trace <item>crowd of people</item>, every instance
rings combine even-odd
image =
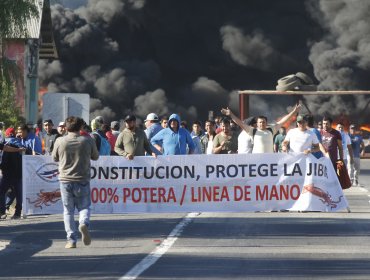
[[[64,210],[64,221],[67,234],[67,248],[76,248],[77,231],[73,216],[76,207],[80,213],[79,228],[85,245],[89,245],[91,241],[88,229],[90,216],[90,160],[96,160],[101,156],[122,156],[131,161],[137,156],[184,155],[188,154],[279,153],[289,152],[311,154],[317,158],[328,156],[336,168],[337,161],[343,161],[348,167],[350,179],[354,186],[359,186],[360,159],[365,147],[363,139],[358,130],[356,124],[351,124],[346,134],[344,124],[338,123],[334,129],[332,118],[325,116],[315,125],[313,116],[299,114],[302,105],[296,104],[292,111],[281,117],[276,123],[268,125],[268,118],[264,116],[250,117],[242,121],[228,108],[221,110],[222,115],[205,121],[203,126],[200,121],[194,121],[189,129],[186,122],[182,121],[177,114],[159,118],[156,113],[149,113],[144,121],[145,129],[139,125],[135,115],[129,114],[123,119],[123,123],[116,121],[107,124],[101,116],[95,117],[89,125],[80,118],[71,116],[54,128],[53,120],[47,119],[42,122],[42,127],[29,124],[20,125],[15,128],[10,127],[5,130],[0,122],[0,142],[2,179],[0,185],[0,219],[6,219],[10,207],[15,199],[15,212],[11,219],[20,219],[22,210],[22,154],[31,155],[50,155],[59,165],[59,178]],[[297,126],[288,130],[284,125],[293,121]]]

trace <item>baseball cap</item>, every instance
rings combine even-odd
[[[53,123],[51,119],[47,119],[43,121],[43,124],[49,123],[49,124],[53,125]]]
[[[132,121],[136,121],[136,117],[134,115],[130,114],[126,116],[124,120],[125,122]]]
[[[65,126],[65,122],[59,122],[58,127],[63,126]]]
[[[111,128],[114,128],[119,127],[119,122],[117,121],[112,121],[110,125]]]
[[[303,115],[298,115],[296,121],[297,122],[306,121]]]
[[[10,137],[10,135],[16,136],[15,135],[15,129],[12,127],[8,128],[7,128],[5,132],[6,137]]]
[[[151,114],[148,114],[145,120],[146,121],[159,121],[159,117],[154,113],[149,113]]]

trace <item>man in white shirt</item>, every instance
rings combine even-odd
[[[296,104],[293,110],[288,114],[284,116],[274,125],[267,127],[267,117],[261,116],[257,117],[257,128],[252,127],[244,124],[241,120],[232,113],[230,109],[222,109],[221,112],[226,115],[231,117],[233,121],[237,124],[243,129],[252,137],[253,141],[253,148],[252,153],[273,153],[273,136],[280,127],[292,117],[295,113],[299,112],[300,108],[301,108],[301,104]]]
[[[251,136],[244,130],[242,130],[239,135],[238,138],[238,152],[239,154],[252,153],[253,147],[253,140]],[[253,116],[244,120],[244,122],[245,124],[254,128],[256,128],[257,124],[256,120],[254,116]]]
[[[342,123],[338,123],[336,127],[336,129],[340,132],[342,137],[343,155],[343,160],[348,170],[350,170],[350,166],[348,164],[348,159],[350,160],[349,162],[353,162],[353,154],[351,138],[349,136],[344,130],[344,126]]]
[[[308,154],[312,152],[312,150],[317,151],[319,148],[319,142],[317,136],[311,130],[307,129],[307,122],[303,115],[299,115],[297,118],[297,128],[291,129],[288,132],[283,142],[282,147],[283,152],[288,152],[288,143],[290,146],[290,150],[291,152]]]

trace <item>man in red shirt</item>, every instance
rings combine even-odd
[[[322,144],[327,152],[329,153],[329,156],[333,164],[335,171],[337,166],[336,163],[338,160],[344,161],[343,160],[343,153],[342,140],[340,132],[332,128],[332,119],[329,117],[324,117],[322,122],[323,128],[320,132],[320,133],[322,137]],[[339,159],[338,158],[338,150],[339,152]]]

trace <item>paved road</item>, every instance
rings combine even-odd
[[[368,195],[370,188],[370,160],[363,160],[361,182],[366,186],[359,188],[353,188],[344,191],[353,212],[325,213],[204,213],[183,219],[188,214],[104,215],[94,215],[92,225],[93,244],[88,247],[78,244],[78,249],[70,250],[64,249],[65,239],[61,215],[36,216],[16,221],[0,221],[0,279],[178,279],[370,279],[370,208]]]

